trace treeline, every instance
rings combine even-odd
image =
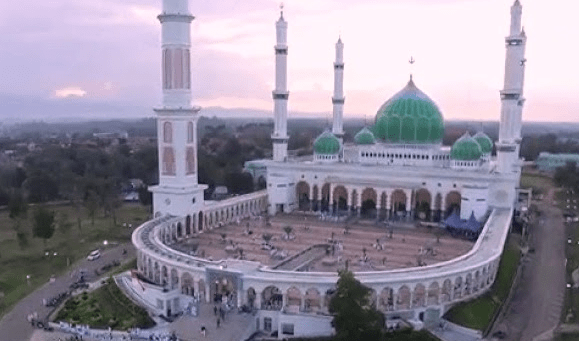
[[[521,145],[521,156],[528,160],[536,160],[536,159],[540,152],[559,153],[579,153],[579,138],[563,138],[559,135],[551,133],[552,134],[534,135],[528,135],[523,137]]]
[[[158,184],[158,152],[155,140],[131,149],[127,144],[104,147],[98,147],[73,144],[65,148],[57,144],[42,145],[39,150],[27,153],[22,162],[9,162],[0,166],[0,207],[22,200],[26,203],[43,203],[51,201],[66,200],[76,204],[81,204],[93,211],[92,207],[103,208],[106,214],[112,213],[123,193],[138,190],[141,202],[146,205],[150,204],[151,198],[146,186]],[[245,161],[267,157],[270,152],[258,144],[250,137],[235,137],[231,133],[210,127],[210,133],[200,141],[198,152],[198,168],[199,182],[210,186],[205,197],[210,198],[215,186],[228,186],[229,193],[236,194],[250,193],[255,189],[253,179],[249,173],[243,173],[243,165]],[[142,180],[144,187],[134,188],[131,184],[132,179]]]
[[[557,168],[553,178],[556,184],[559,186],[573,190],[579,192],[579,170],[575,162],[567,162],[565,166]]]
[[[23,200],[29,203],[41,203],[57,200],[68,200],[74,203],[83,203],[88,206],[97,205],[108,211],[113,210],[118,201],[123,190],[128,190],[130,186],[129,179],[141,179],[146,183],[152,183],[156,181],[157,163],[157,149],[154,144],[146,145],[132,152],[127,145],[122,144],[108,149],[73,145],[66,148],[56,145],[49,145],[39,151],[29,153],[20,164],[9,163],[0,167],[0,205],[9,205],[11,201]]]

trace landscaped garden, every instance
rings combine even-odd
[[[127,204],[117,208],[115,220],[110,215],[105,217],[102,213],[94,214],[94,225],[93,217],[87,209],[81,206],[47,206],[46,210],[54,213],[55,220],[54,225],[55,230],[52,236],[46,240],[33,237],[33,219],[36,207],[29,207],[27,215],[21,215],[16,219],[10,218],[8,210],[0,212],[0,317],[10,310],[14,304],[40,286],[46,283],[52,275],[59,275],[72,268],[75,262],[86,257],[90,251],[98,248],[102,250],[107,248],[103,243],[106,239],[109,246],[118,243],[129,242],[134,228],[148,219],[149,215],[145,207],[137,204]]]
[[[117,330],[127,330],[134,327],[147,328],[154,326],[154,322],[143,308],[137,306],[133,303],[121,292],[112,279],[109,279],[103,286],[89,293],[85,292],[66,301],[64,305],[58,312],[55,321],[65,321],[74,324],[83,324],[88,325],[94,328],[111,328]]]

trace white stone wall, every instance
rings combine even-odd
[[[133,233],[133,242],[138,250],[138,272],[159,285],[159,291],[164,286],[172,290],[179,290],[183,296],[194,294],[206,303],[210,301],[210,294],[208,271],[217,272],[221,270],[240,275],[243,283],[236,295],[237,305],[248,304],[249,290],[257,294],[253,305],[258,308],[267,308],[264,293],[271,287],[275,287],[283,297],[282,305],[262,314],[279,314],[278,326],[286,315],[297,314],[302,315],[327,313],[330,291],[334,288],[338,278],[336,274],[330,273],[281,271],[267,269],[254,262],[240,261],[209,261],[181,253],[170,248],[172,241],[188,236],[178,233],[178,223],[184,224],[184,218],[170,218],[164,217],[144,224]],[[439,309],[443,313],[454,303],[475,298],[489,289],[495,278],[500,258],[509,228],[512,211],[499,209],[491,214],[478,241],[469,253],[449,261],[424,267],[375,272],[362,272],[354,274],[361,282],[373,289],[376,306],[387,314],[415,318],[429,307]],[[298,331],[305,333],[310,332],[308,328]]]
[[[474,213],[476,219],[480,221],[488,211],[488,201],[489,191],[487,186],[466,185],[462,187],[461,200],[461,212],[460,217],[464,220],[469,219],[472,213]]]

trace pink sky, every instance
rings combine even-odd
[[[315,113],[323,117],[331,114],[332,66],[335,42],[340,34],[345,45],[345,117],[373,117],[381,104],[405,85],[411,71],[418,86],[436,101],[446,119],[498,119],[500,103],[498,92],[501,88],[504,71],[504,38],[508,33],[511,0],[389,0],[385,1],[309,0],[286,0],[285,17],[289,23],[289,111]],[[0,39],[0,61],[5,67],[0,70],[0,93],[65,101],[72,96],[80,96],[95,101],[112,101],[138,105],[156,106],[160,100],[160,25],[154,16],[160,12],[161,0],[58,0],[52,1],[30,0],[27,7],[5,1],[0,7],[0,28],[4,32]],[[192,28],[194,97],[197,105],[271,110],[274,69],[275,22],[279,16],[277,0],[192,0],[189,7],[196,18]],[[568,0],[523,0],[523,23],[528,36],[524,119],[528,121],[578,121],[579,49],[575,46],[579,36],[579,22],[575,17],[579,10],[579,2]],[[411,55],[417,60],[412,70],[407,62]]]

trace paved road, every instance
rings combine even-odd
[[[82,260],[72,265],[70,271],[59,277],[52,283],[47,283],[23,299],[8,313],[0,321],[0,341],[21,341],[30,340],[34,331],[30,324],[26,319],[27,315],[34,312],[38,313],[39,318],[45,316],[49,313],[51,308],[45,307],[42,304],[43,298],[49,299],[59,293],[67,290],[70,284],[76,281],[76,269],[86,269],[88,274],[87,281],[95,281],[97,278],[93,271],[115,260],[120,260],[127,261],[135,256],[135,250],[131,243],[127,243],[113,247],[103,252],[101,258],[91,262]],[[123,248],[128,251],[126,255],[122,255]]]
[[[554,327],[558,324],[564,299],[566,274],[565,265],[565,228],[560,210],[552,205],[554,191],[552,189],[546,199],[538,204],[541,215],[538,220],[537,226],[530,236],[530,246],[535,248],[535,253],[529,253],[524,261],[521,280],[513,295],[512,301],[502,321],[497,324],[494,331],[501,329],[507,333],[507,340],[514,340],[529,341],[540,334]]]

